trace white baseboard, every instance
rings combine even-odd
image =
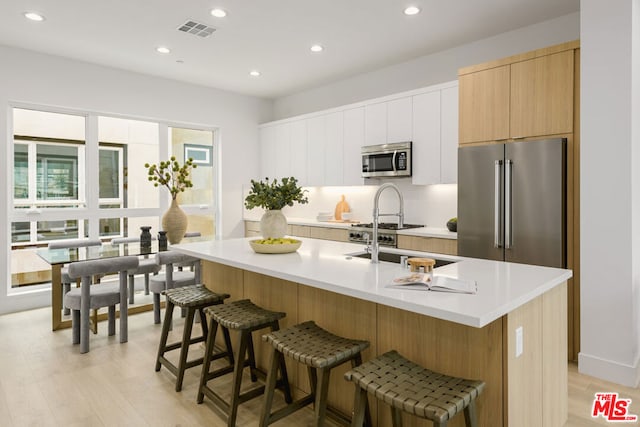
[[[640,383],[640,353],[637,357],[633,365],[628,365],[617,362],[604,359],[580,352],[578,356],[578,367],[580,373],[630,387],[637,387]]]

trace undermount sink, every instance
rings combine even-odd
[[[402,256],[415,257],[415,255],[404,254],[400,253],[379,252],[378,257],[380,261],[390,262],[400,264]],[[432,258],[436,261],[434,268],[436,268],[457,262],[455,261]],[[368,259],[371,259],[371,252],[361,252],[363,253],[349,254],[349,256]]]

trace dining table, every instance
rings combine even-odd
[[[122,256],[148,256],[155,255],[160,249],[157,240],[153,240],[150,246],[141,246],[139,242],[113,244],[106,242],[99,246],[57,249],[41,248],[35,252],[51,266],[51,289],[52,331],[71,327],[71,318],[63,319],[62,310],[62,292],[61,273],[63,265],[75,262],[110,258]],[[128,307],[128,313],[132,314],[153,310],[152,303]],[[102,313],[94,320],[99,321],[107,319],[107,313]],[[183,242],[203,239],[199,238],[184,238]]]

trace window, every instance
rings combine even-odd
[[[152,186],[148,181],[145,163],[156,163],[173,154],[182,161],[186,147],[191,147],[204,156],[192,177],[194,187],[180,196],[179,202],[190,218],[189,231],[198,231],[205,235],[213,235],[215,206],[214,191],[214,168],[216,164],[212,130],[174,128],[161,123],[86,114],[70,114],[13,107],[13,198],[10,202],[11,262],[11,286],[16,293],[28,286],[30,290],[49,287],[50,267],[36,255],[35,250],[55,240],[87,237],[108,239],[123,236],[139,236],[141,226],[151,226],[154,234],[160,229],[160,219],[170,202],[168,193]],[[84,140],[87,126],[94,127],[88,135],[98,135],[92,140]]]

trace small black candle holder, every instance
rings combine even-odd
[[[168,248],[168,243],[166,233],[166,231],[159,231],[158,234],[158,247],[160,251],[166,251]]]
[[[140,247],[143,248],[151,248],[151,244],[152,238],[150,231],[151,227],[149,226],[141,226],[140,228],[142,231],[140,237]]]

